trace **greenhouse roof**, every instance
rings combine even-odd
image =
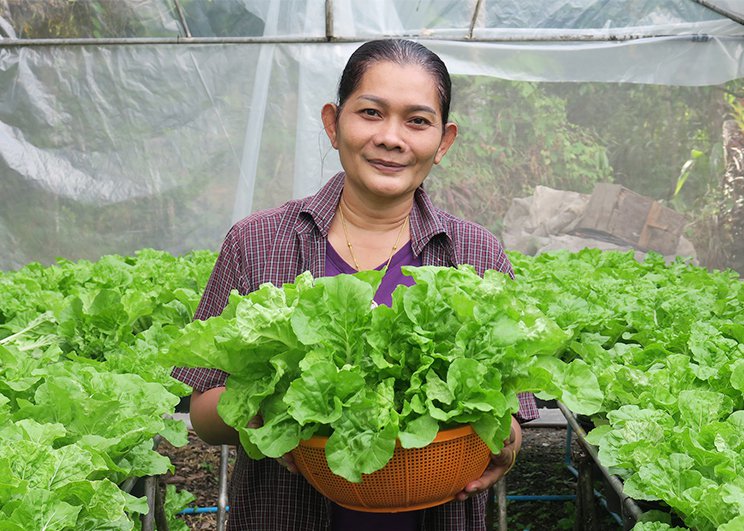
[[[176,40],[183,42],[223,40],[250,40],[296,42],[363,40],[380,36],[404,36],[409,38],[484,41],[546,41],[621,40],[665,36],[743,36],[744,3],[738,0],[566,0],[549,2],[549,9],[543,0],[432,0],[428,1],[372,0],[368,1],[342,0],[125,0],[49,0],[43,1],[9,0],[0,6],[0,37],[6,45],[17,42],[28,45],[30,41],[54,39],[77,40],[105,39]]]

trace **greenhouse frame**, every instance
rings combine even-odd
[[[568,426],[566,465],[576,476],[578,494],[554,499],[535,488],[535,501],[576,503],[574,529],[599,529],[588,504],[598,497],[621,530],[744,530],[744,289],[744,0],[145,0],[0,0],[0,420],[0,489],[0,529],[96,529],[105,521],[114,529],[185,529],[197,509],[172,489],[170,510],[157,483],[170,465],[151,448],[163,439],[184,445],[186,434],[179,415],[191,391],[170,377],[173,344],[186,333],[221,245],[231,226],[248,215],[314,194],[342,168],[322,125],[321,107],[336,100],[340,74],[351,53],[365,41],[394,38],[420,42],[440,56],[453,78],[451,120],[459,125],[456,143],[423,184],[437,206],[491,230],[510,254],[518,282],[505,288],[541,326],[524,333],[540,350],[554,340],[557,361],[529,370],[546,378],[540,391]],[[506,505],[518,501],[505,481],[495,487],[492,529],[506,529]],[[220,480],[216,528],[225,529],[228,447],[221,447]],[[107,411],[114,418],[127,414],[143,426],[139,433],[103,434]],[[604,478],[623,507],[609,508],[586,474]],[[582,443],[583,470],[569,456],[572,430]],[[603,397],[592,415],[577,380]],[[642,482],[671,474],[679,491]],[[656,468],[644,467],[655,445],[667,449]],[[635,501],[658,503],[645,517]],[[74,467],[89,471],[86,479],[72,480]],[[623,436],[636,437],[631,447],[620,444]],[[212,333],[216,351],[224,337]],[[646,429],[656,440],[637,435]]]

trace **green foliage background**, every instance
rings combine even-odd
[[[721,183],[723,167],[722,123],[736,114],[730,105],[731,95],[741,92],[741,79],[723,86],[701,87],[683,87],[610,83],[545,83],[517,82],[492,78],[455,76],[453,82],[454,96],[452,118],[460,126],[458,140],[426,185],[439,204],[454,213],[480,223],[498,234],[502,228],[502,220],[514,197],[530,196],[536,185],[590,194],[597,182],[615,182],[685,214],[690,221],[686,233],[696,247],[701,264],[717,268],[728,267],[729,250],[724,247],[739,244],[726,240],[726,229],[718,224],[722,208]]]
[[[498,233],[502,219],[513,197],[526,196],[538,183],[555,188],[590,193],[596,182],[612,180],[612,173],[606,149],[600,144],[598,136],[588,127],[577,126],[567,120],[567,99],[549,94],[537,83],[507,81],[491,78],[456,76],[452,87],[456,98],[451,117],[459,126],[459,135],[455,144],[443,161],[441,168],[428,183],[428,189],[438,203],[451,212],[479,223]]]

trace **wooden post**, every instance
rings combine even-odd
[[[486,501],[486,516],[485,521],[487,531],[493,531],[494,513],[496,505],[494,499],[496,495],[496,491],[497,487],[495,485],[488,489],[488,497]]]
[[[165,486],[160,484],[159,478],[155,477],[155,495],[154,514],[156,529],[159,531],[169,531],[169,525],[165,510]]]
[[[148,505],[148,512],[143,516],[142,523],[142,531],[154,531],[155,527],[155,495],[157,479],[153,476],[148,476],[145,480],[145,485],[144,489]]]
[[[595,502],[592,471],[592,462],[590,456],[582,449],[578,456],[578,474],[577,483],[576,516],[574,527],[574,531],[599,531],[595,508]]]
[[[506,479],[504,477],[496,483],[497,502],[498,512],[498,527],[499,531],[507,531],[507,510],[506,487]]]

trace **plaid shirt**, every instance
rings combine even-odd
[[[344,175],[339,172],[314,196],[288,202],[280,207],[254,213],[235,224],[228,233],[196,313],[195,317],[202,320],[220,314],[227,304],[230,291],[235,289],[244,294],[256,290],[262,283],[269,282],[278,285],[293,281],[302,271],[310,271],[316,278],[325,274],[327,235],[343,189]],[[229,530],[294,531],[330,530],[328,502],[300,474],[291,474],[272,459],[253,461],[239,448],[230,488],[230,514],[228,525]],[[512,267],[499,242],[492,234],[479,225],[459,219],[435,207],[420,187],[415,193],[410,219],[411,245],[415,255],[420,256],[424,265],[451,266],[471,263],[481,275],[488,269],[499,270],[513,277]],[[421,531],[485,531],[485,510],[488,493],[484,492],[464,502],[452,502],[425,510],[421,525]],[[201,392],[224,385],[228,375],[220,370],[175,368],[172,375]],[[519,421],[531,420],[539,416],[533,395],[524,393],[519,396],[520,404]]]

